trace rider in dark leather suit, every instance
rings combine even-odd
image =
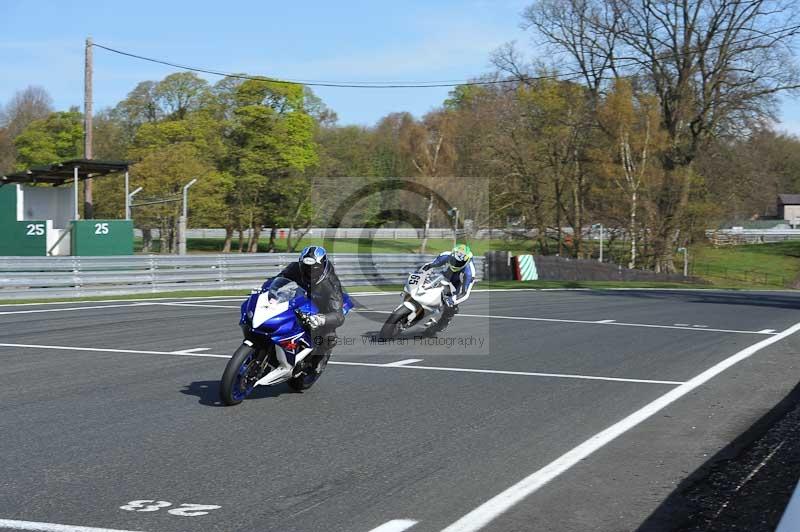
[[[329,262],[325,249],[320,246],[308,246],[302,251],[298,261],[287,266],[279,275],[295,282],[306,291],[308,297],[319,309],[319,314],[305,315],[301,317],[304,326],[310,333],[318,347],[312,356],[316,358],[317,372],[321,372],[324,368],[336,343],[335,329],[342,325],[345,317],[343,310],[344,297],[341,284],[334,270],[333,264]]]

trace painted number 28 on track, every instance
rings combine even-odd
[[[119,508],[123,510],[139,512],[155,512],[173,506],[173,503],[167,501],[153,500],[133,500]],[[220,509],[222,506],[214,505],[206,505],[185,503],[173,508],[167,510],[167,513],[178,516],[187,517],[206,515],[212,510]]]

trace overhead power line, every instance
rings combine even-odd
[[[453,87],[464,85],[477,85],[496,84],[514,82],[519,80],[457,81],[453,80],[426,82],[339,82],[312,80],[298,80],[269,78],[261,76],[253,76],[242,74],[229,73],[206,68],[193,67],[131,53],[94,43],[94,46],[118,54],[146,61],[191,71],[238,79],[265,81],[295,85],[303,85],[325,87],[352,88],[420,88]],[[530,79],[547,78],[554,76],[537,76]]]
[[[231,73],[205,68],[193,67],[158,59],[143,56],[105,46],[97,43],[93,43],[94,47],[100,48],[120,55],[190,71],[237,79],[265,81],[295,85],[302,85],[322,87],[351,88],[380,89],[411,88],[434,88],[479,85],[489,85],[515,83],[551,79],[563,79],[568,78],[570,74],[581,75],[577,72],[565,75],[554,75],[526,76],[522,78],[490,80],[452,80],[421,82],[378,82],[372,81],[350,82],[341,82],[310,80],[300,80],[282,79]]]
[[[365,81],[350,81],[346,82],[311,80],[283,79],[232,73],[206,68],[194,67],[131,53],[96,43],[91,43],[92,46],[117,54],[145,61],[190,71],[231,78],[320,87],[375,89],[430,88],[452,88],[460,86],[476,86],[509,84],[548,80],[571,80],[581,78],[588,74],[602,74],[609,69],[611,65],[580,71],[573,71],[557,74],[530,76],[515,76],[511,78],[484,80],[454,80],[395,82]],[[769,32],[761,32],[722,44],[705,46],[704,51],[746,43],[750,41],[776,36],[783,38],[796,35],[800,28],[800,24],[777,29]],[[647,61],[624,57],[617,57],[621,61],[614,66],[618,69],[643,66]],[[676,53],[669,51],[664,53],[662,58],[683,57],[702,51],[697,48],[691,48]]]

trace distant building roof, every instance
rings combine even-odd
[[[47,183],[56,186],[61,185],[74,179],[74,169],[78,167],[78,179],[83,180],[92,177],[124,172],[128,170],[129,163],[124,161],[108,161],[76,159],[41,167],[33,167],[27,170],[0,177],[0,186],[9,183]]]
[[[800,194],[779,194],[778,197],[779,202],[784,205],[800,205]]]

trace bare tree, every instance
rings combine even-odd
[[[35,86],[30,86],[23,90],[17,91],[5,106],[0,106],[0,173],[7,172],[13,169],[17,155],[14,143],[14,139],[33,121],[45,118],[53,111],[51,98],[43,88]]]
[[[12,170],[15,162],[15,148],[13,142],[6,129],[0,127],[0,174],[3,174]]]
[[[522,29],[535,29],[541,38],[541,42],[559,59],[566,54],[574,63],[573,70],[561,73],[570,79],[582,80],[588,88],[596,94],[601,91],[610,73],[616,75],[615,49],[618,45],[620,17],[613,0],[540,0],[524,10]]]
[[[420,253],[426,252],[434,204],[434,197],[435,179],[443,174],[443,169],[452,162],[454,155],[450,138],[452,125],[447,111],[434,111],[425,116],[422,122],[413,124],[405,130],[405,144],[413,165],[419,175],[431,191],[429,194]]]
[[[611,143],[608,155],[613,162],[610,172],[615,185],[628,199],[628,209],[627,232],[630,239],[630,251],[628,267],[633,268],[637,265],[639,225],[637,218],[642,194],[653,179],[647,180],[648,175],[652,173],[652,153],[664,148],[664,134],[658,126],[659,120],[659,102],[653,95],[640,93],[634,96],[629,80],[619,78],[599,106],[597,116],[599,126]]]
[[[35,120],[46,118],[53,110],[51,97],[44,88],[36,86],[30,86],[25,89],[16,92],[0,114],[0,126],[5,128],[9,137],[14,138],[20,134],[29,124]]]
[[[682,217],[688,203],[693,172],[691,166],[699,151],[717,136],[745,134],[753,121],[773,116],[776,94],[800,87],[800,80],[791,49],[799,30],[795,2],[788,0],[538,0],[524,12],[525,25],[536,31],[547,44],[566,53],[578,70],[583,72],[588,87],[594,91],[603,91],[609,79],[620,76],[630,77],[658,96],[661,126],[668,136],[668,147],[657,155],[665,175],[655,198],[658,224],[653,244],[656,270],[673,271],[672,254],[680,234]]]

